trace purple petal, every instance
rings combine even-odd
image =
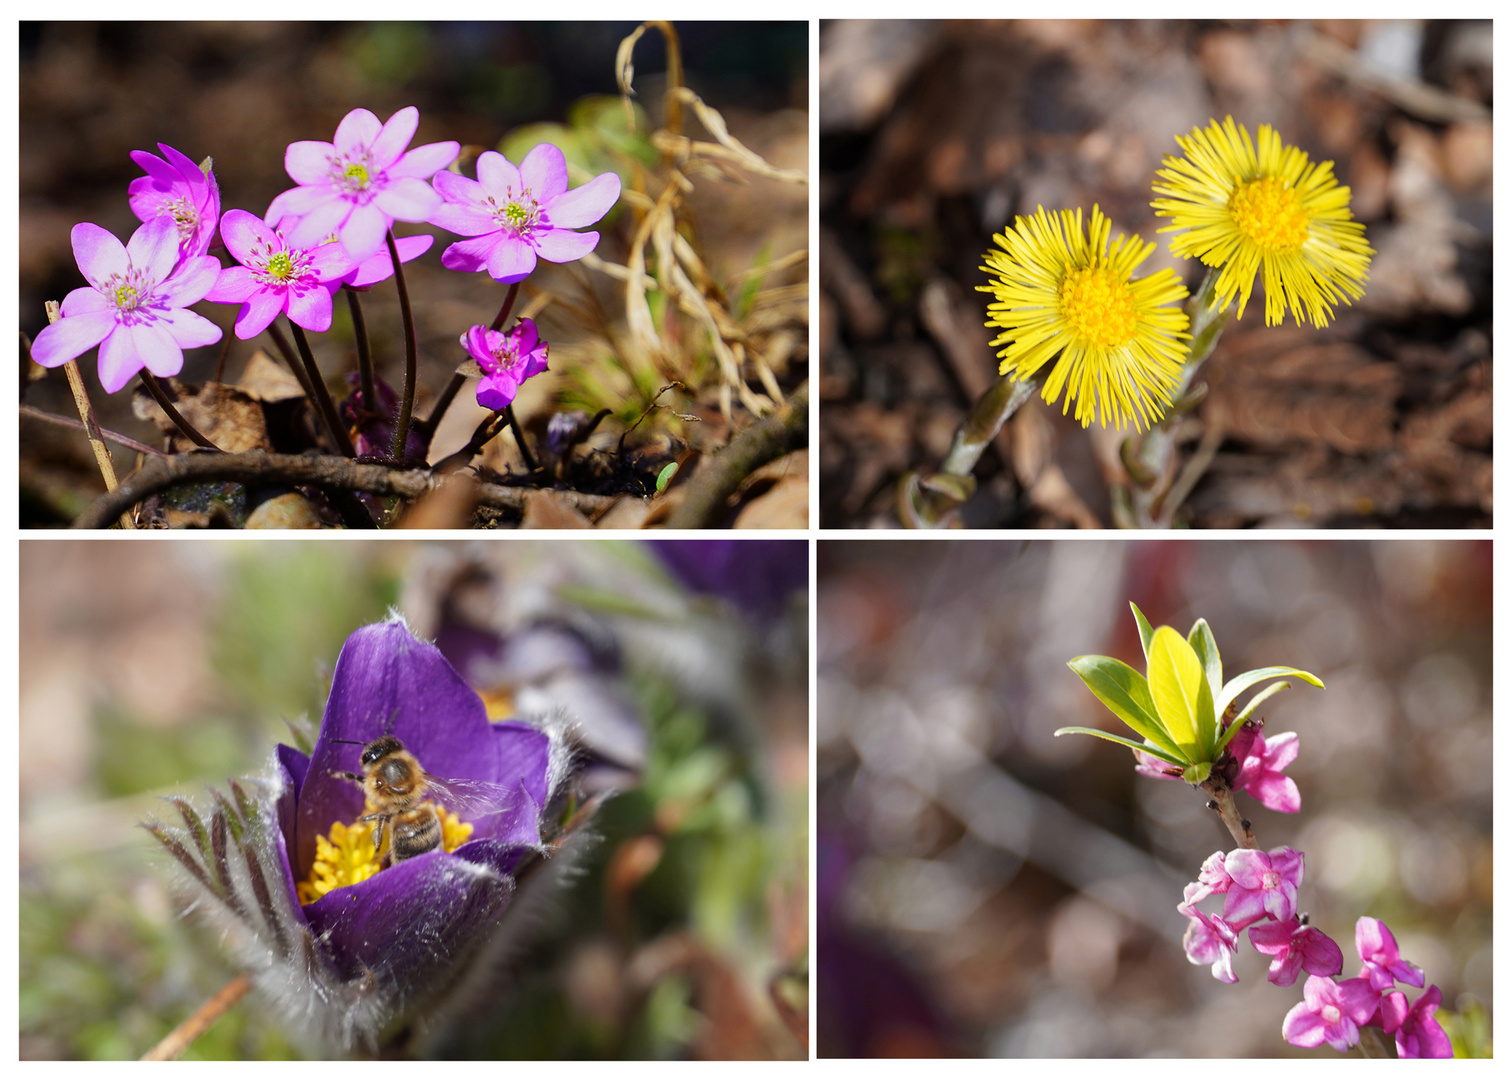
[[[99,226],[86,222],[75,225],[71,231],[71,239],[77,265],[87,280],[98,289],[103,289],[103,283],[113,276],[127,274],[131,264],[126,248],[115,236]]]
[[[109,299],[96,289],[86,286],[69,291],[60,308],[61,315],[65,318],[89,312],[105,310],[114,312],[114,305]]]
[[[275,837],[280,863],[282,881],[293,910],[301,921],[308,923],[299,901],[294,873],[288,855],[295,829],[298,796],[308,770],[309,758],[297,749],[280,744],[275,749],[274,766],[279,772],[283,783],[275,808],[278,826]]]
[[[381,172],[397,162],[404,154],[418,126],[418,109],[412,105],[401,109],[392,115],[374,139],[370,140],[369,150],[374,171]]]
[[[131,160],[149,175],[132,181],[132,186],[144,183],[155,186],[160,192],[169,189],[182,178],[167,161],[148,151],[135,150],[130,152]]]
[[[41,330],[32,344],[32,357],[38,364],[49,368],[58,367],[101,343],[117,326],[114,307],[108,307],[93,311],[88,311],[65,317]]]
[[[221,340],[222,330],[209,320],[192,311],[185,309],[177,309],[158,316],[158,321],[181,348],[193,348],[212,344]]]
[[[499,751],[498,761],[500,772],[497,782],[506,782],[510,778],[521,777],[525,789],[538,806],[544,804],[548,795],[548,772],[550,761],[550,740],[546,734],[532,725],[517,721],[503,721],[491,725]],[[526,839],[533,843],[539,843],[538,821],[531,821],[529,836],[510,837],[514,839]]]
[[[619,199],[621,192],[621,182],[618,175],[612,172],[599,175],[577,188],[564,193],[543,208],[554,228],[576,228],[592,224],[602,218]]]
[[[235,335],[242,340],[248,340],[262,332],[285,307],[287,297],[283,291],[263,286],[249,296],[238,313],[235,322]]]
[[[477,179],[489,195],[502,198],[510,193],[518,195],[522,187],[521,177],[518,169],[501,154],[494,151],[486,151],[479,155],[476,165]]]
[[[488,256],[488,273],[498,282],[508,284],[523,280],[534,270],[537,260],[535,251],[527,244],[516,238],[500,234],[499,239],[493,246]]]
[[[221,222],[221,235],[226,248],[239,263],[248,264],[258,247],[277,249],[281,246],[281,242],[272,228],[249,212],[239,209],[233,209],[226,212]]]
[[[356,207],[338,231],[338,238],[354,259],[360,261],[372,255],[384,246],[384,238],[392,222],[391,217],[375,204]]]
[[[566,192],[568,187],[568,175],[565,158],[561,149],[549,143],[541,143],[532,148],[524,158],[519,167],[521,182],[540,202],[544,203]]]
[[[375,114],[363,107],[351,111],[341,120],[332,143],[339,155],[359,151],[369,146],[379,136],[383,126]]]
[[[442,263],[445,268],[461,272],[473,272],[485,269],[492,250],[496,245],[504,243],[502,234],[495,232],[454,243],[443,252]]]
[[[493,410],[502,410],[512,403],[518,391],[519,384],[510,373],[505,372],[486,376],[480,380],[476,393],[476,400],[481,407]]]
[[[1222,918],[1236,929],[1242,929],[1266,916],[1266,906],[1265,893],[1237,886],[1225,894]]]
[[[393,180],[374,196],[374,203],[393,219],[415,222],[424,221],[442,205],[442,198],[432,187],[423,180],[410,177],[401,177]]]
[[[536,250],[540,257],[555,263],[563,263],[577,260],[593,251],[599,239],[598,231],[576,232],[559,229],[553,229],[547,232],[538,234],[534,237]]]
[[[449,166],[460,154],[460,144],[452,140],[422,145],[406,153],[386,170],[389,178],[412,177],[427,180]]]
[[[286,308],[289,319],[303,328],[315,332],[329,331],[332,319],[332,294],[318,284],[289,287]]]
[[[286,218],[300,218],[324,203],[332,201],[345,205],[328,185],[303,186],[287,190],[274,198],[262,220],[270,227],[276,227]]]
[[[202,300],[214,286],[222,269],[218,259],[212,256],[188,256],[183,259],[156,291],[155,301],[174,307],[184,307]]]
[[[245,302],[251,294],[261,288],[261,283],[248,268],[239,265],[222,270],[218,276],[214,285],[203,299],[218,303],[230,303],[239,304]]]
[[[476,236],[498,231],[498,223],[492,216],[469,206],[465,206],[452,202],[443,202],[427,219],[429,223],[461,236]]]
[[[296,141],[288,145],[285,156],[285,169],[290,178],[302,185],[322,184],[328,180],[331,169],[331,160],[338,154],[333,143],[314,141]]]
[[[177,225],[171,216],[160,216],[141,225],[133,234],[127,245],[127,253],[134,268],[143,273],[148,280],[154,284],[164,281],[173,271],[179,260],[179,241]]]

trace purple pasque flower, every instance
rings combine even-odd
[[[1364,978],[1339,981],[1312,974],[1304,985],[1304,999],[1289,1011],[1283,1022],[1283,1037],[1294,1046],[1312,1048],[1326,1042],[1337,1051],[1344,1052],[1359,1042],[1359,1026],[1366,1023],[1376,1011],[1380,996]]]
[[[1363,916],[1356,922],[1356,948],[1364,964],[1359,974],[1378,990],[1385,991],[1392,989],[1396,982],[1420,988],[1424,985],[1425,977],[1422,969],[1401,958],[1395,937],[1385,923],[1372,917]]]
[[[1303,854],[1288,847],[1278,847],[1267,853],[1258,850],[1238,849],[1227,854],[1224,866],[1233,882],[1225,895],[1223,918],[1237,929],[1242,929],[1266,917],[1285,922],[1295,915],[1297,890],[1303,877]]]
[[[270,205],[265,220],[275,226],[285,217],[301,218],[289,235],[291,245],[310,249],[334,232],[356,261],[363,261],[383,247],[385,234],[394,221],[426,221],[439,207],[442,198],[425,181],[456,159],[461,146],[455,141],[427,144],[405,151],[418,126],[418,109],[412,106],[397,111],[384,124],[368,109],[353,109],[339,124],[333,142],[300,141],[289,144],[285,158],[286,171],[300,186],[281,193]]]
[[[1300,808],[1300,793],[1294,780],[1284,775],[1282,771],[1297,758],[1299,747],[1298,735],[1293,732],[1285,732],[1268,739],[1257,732],[1244,748],[1243,758],[1237,750],[1234,757],[1242,763],[1233,787],[1245,790],[1268,808],[1280,812],[1296,813]],[[1234,742],[1238,742],[1244,733],[1235,736]]]
[[[486,269],[492,278],[505,284],[524,280],[535,268],[538,258],[557,263],[574,261],[593,251],[600,236],[596,231],[576,232],[571,230],[599,221],[620,197],[621,184],[617,173],[604,173],[569,192],[565,156],[558,147],[543,142],[528,152],[518,168],[501,154],[490,150],[478,156],[476,181],[448,171],[438,174],[433,181],[444,202],[429,216],[429,222],[470,239],[452,244],[442,255],[444,267],[466,273]]]
[[[1239,981],[1232,966],[1237,947],[1237,930],[1224,919],[1196,910],[1190,902],[1181,906],[1190,921],[1182,943],[1190,963],[1195,965],[1208,964],[1215,978],[1222,982],[1231,984]],[[1193,886],[1188,885],[1189,895]]]
[[[291,321],[306,329],[322,333],[330,328],[332,317],[332,294],[326,283],[352,270],[355,262],[341,244],[320,244],[307,249],[299,246],[246,210],[228,210],[221,221],[221,235],[228,251],[241,265],[223,269],[206,298],[217,303],[242,304],[235,321],[235,334],[244,341],[263,331],[279,313],[286,313]]]
[[[524,864],[546,854],[540,830],[548,807],[564,777],[566,754],[557,735],[520,721],[489,722],[483,703],[433,645],[416,639],[398,618],[359,629],[348,638],[337,662],[321,729],[309,756],[289,746],[278,746],[259,801],[233,783],[234,801],[219,796],[209,824],[182,800],[176,800],[188,829],[148,826],[209,896],[200,908],[220,921],[255,984],[288,1024],[340,1049],[375,1048],[379,1036],[423,1010],[442,1008],[448,991],[486,954],[490,936],[509,906]],[[489,794],[487,805],[460,809],[445,786],[435,799],[473,826],[470,838],[401,860],[353,883],[325,887],[310,903],[300,904],[298,884],[313,881],[319,837],[336,838],[366,812],[361,786],[332,772],[358,772],[362,746],[387,733],[397,738],[427,772]]]
[[[167,215],[173,218],[178,228],[180,257],[206,255],[213,242],[220,213],[220,196],[213,170],[203,170],[187,156],[166,144],[158,143],[163,159],[147,151],[131,151],[131,158],[148,174],[132,181],[128,188],[129,204],[134,214],[145,223],[159,216]]]
[[[522,317],[506,334],[475,324],[459,338],[463,347],[482,369],[483,377],[476,388],[478,405],[494,410],[500,410],[512,404],[524,380],[547,370],[549,347],[547,342],[539,337],[534,321]]]
[[[784,609],[793,593],[807,590],[809,564],[807,542],[799,540],[666,539],[644,540],[676,577],[692,590],[724,597],[758,625],[770,624]]]
[[[1286,921],[1266,923],[1249,928],[1250,943],[1259,952],[1273,957],[1267,978],[1277,986],[1292,986],[1300,971],[1305,969],[1310,975],[1329,976],[1340,974],[1344,955],[1338,945],[1321,931],[1294,918]]]
[[[1394,1034],[1399,1058],[1450,1058],[1454,1056],[1451,1041],[1433,1014],[1443,1001],[1438,986],[1431,986],[1408,1008],[1405,995],[1400,991],[1394,990],[1382,995],[1379,1009],[1370,1022],[1382,1027],[1387,1034]]]
[[[183,367],[183,349],[211,344],[221,339],[221,329],[186,307],[204,298],[216,280],[220,263],[212,256],[179,257],[179,234],[175,219],[164,214],[139,226],[126,245],[100,226],[80,222],[71,233],[76,262],[90,286],[71,291],[63,301],[60,320],[41,330],[32,345],[32,358],[43,367],[58,367],[99,344],[99,376],[106,393],[116,393],[143,368],[160,377],[176,376]]]

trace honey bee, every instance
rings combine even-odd
[[[356,820],[376,823],[373,835],[375,853],[382,852],[385,832],[390,838],[385,863],[389,866],[437,849],[443,842],[442,820],[435,804],[428,799],[434,790],[457,808],[477,808],[477,816],[499,811],[497,807],[490,809],[487,804],[501,801],[496,794],[491,797],[489,789],[503,793],[496,785],[442,779],[425,772],[417,758],[394,735],[386,734],[365,744],[349,740],[331,741],[364,746],[360,757],[361,773],[332,770],[329,775],[359,784],[374,810]]]

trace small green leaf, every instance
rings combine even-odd
[[[1192,785],[1200,784],[1206,780],[1211,773],[1211,763],[1205,761],[1192,764],[1186,767],[1183,773],[1183,779]]]
[[[1149,663],[1149,654],[1151,641],[1154,635],[1154,629],[1138,607],[1131,601],[1130,606],[1135,616],[1138,626],[1147,667]]]
[[[1209,625],[1205,619],[1198,619],[1188,636],[1188,640],[1204,667],[1212,694],[1216,698],[1223,686],[1221,660],[1216,640]]]
[[[1257,694],[1235,718],[1224,732],[1223,736],[1217,747],[1219,754],[1223,751],[1239,729],[1263,701],[1274,694],[1291,687],[1290,681],[1273,684]]]
[[[1150,649],[1149,686],[1154,705],[1165,730],[1189,762],[1207,760],[1215,738],[1216,726],[1212,697],[1202,664],[1190,644],[1172,628],[1163,626],[1156,630]]]
[[[678,471],[679,465],[677,461],[671,461],[659,472],[655,486],[655,490],[657,494],[663,493],[672,479]]]
[[[1158,758],[1168,763],[1186,769],[1187,763],[1149,743],[1141,744],[1129,739],[1097,729],[1077,726],[1060,728],[1054,732],[1055,736],[1074,733],[1091,735],[1109,741],[1118,743]]]
[[[1149,685],[1144,676],[1120,661],[1106,656],[1082,656],[1069,661],[1068,665],[1115,715],[1145,739],[1172,755],[1179,756],[1181,751],[1162,724],[1151,697]]]
[[[1217,712],[1221,714],[1238,695],[1250,687],[1267,679],[1294,676],[1322,689],[1324,684],[1318,677],[1300,669],[1288,667],[1267,667],[1249,671],[1237,676],[1225,685],[1214,704]]]

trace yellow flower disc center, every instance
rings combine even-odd
[[[1059,294],[1060,313],[1073,332],[1085,342],[1098,347],[1121,346],[1130,341],[1135,335],[1139,317],[1127,282],[1106,267],[1085,267],[1068,271],[1062,281]]]
[[[1310,216],[1303,206],[1299,194],[1278,177],[1265,177],[1239,185],[1229,203],[1230,214],[1237,228],[1263,249],[1271,251],[1286,251],[1298,248],[1308,239]]]

